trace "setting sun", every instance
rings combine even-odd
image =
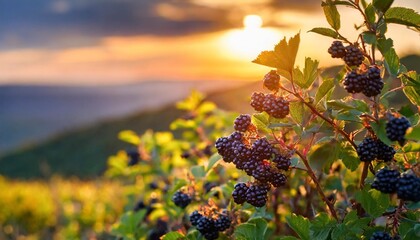
[[[261,17],[257,15],[248,15],[244,17],[243,22],[245,29],[257,29],[262,27],[263,22]]]

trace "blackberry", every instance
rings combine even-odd
[[[346,52],[344,58],[343,58],[345,62],[348,66],[358,66],[363,62],[364,58],[362,51],[356,46],[352,45],[350,45],[344,48]]]
[[[285,185],[287,181],[287,177],[283,174],[280,172],[275,172],[271,174],[271,179],[270,177],[269,181],[274,187],[280,187]]]
[[[234,149],[233,147],[234,141],[232,141],[227,137],[222,137],[218,139],[217,138],[215,145],[216,148],[220,156],[221,155],[222,156],[224,161],[230,163],[228,162],[232,162],[235,157],[234,153]]]
[[[370,239],[371,240],[393,240],[393,239],[388,233],[384,232],[376,231],[378,232],[374,232]]]
[[[383,168],[377,172],[375,176],[374,182],[372,183],[371,187],[383,193],[395,193],[397,189],[397,185],[400,174],[399,171],[395,170],[391,170],[386,168]]]
[[[214,220],[208,217],[204,216],[202,216],[197,222],[196,227],[199,232],[204,235],[205,233],[216,232],[217,232],[215,228],[215,224]]]
[[[241,114],[235,119],[234,124],[234,129],[237,131],[242,132],[246,132],[251,123],[251,116],[248,114]]]
[[[274,161],[276,167],[280,170],[285,170],[286,172],[289,168],[291,164],[291,161],[289,157],[278,154],[276,154],[273,160],[273,163]]]
[[[248,186],[245,184],[247,183],[237,183],[234,187],[234,189],[232,193],[232,197],[233,197],[235,203],[239,204],[243,204],[246,200],[246,193],[248,189]]]
[[[409,121],[404,117],[398,118],[392,117],[386,125],[386,133],[388,138],[392,141],[397,141],[402,145],[404,144],[405,140],[404,136],[405,136],[406,131],[411,125]]]
[[[360,160],[364,162],[374,160],[378,155],[378,143],[373,139],[369,137],[367,138],[366,138],[358,145],[357,149],[357,153],[359,157]]]
[[[394,148],[391,146],[386,145],[386,144],[379,140],[377,141],[378,145],[378,154],[377,159],[382,160],[386,162],[388,162],[392,160],[393,159],[396,152]]]
[[[224,231],[230,227],[231,223],[231,219],[226,215],[219,215],[215,222],[215,228],[219,231],[221,232]]]
[[[126,153],[129,158],[129,161],[127,165],[129,166],[133,166],[137,164],[138,162],[139,164],[140,158],[140,154],[137,149],[133,149],[135,150],[127,150]]]
[[[191,224],[194,226],[196,226],[197,225],[199,220],[204,216],[201,214],[196,210],[192,212],[189,217],[190,219]]]
[[[420,178],[410,174],[405,174],[407,175],[402,175],[399,179],[397,185],[397,194],[399,199],[416,202],[420,201]]]
[[[343,58],[345,56],[346,52],[342,42],[340,41],[334,41],[328,49],[328,53],[330,54],[332,58]]]
[[[265,94],[260,92],[253,92],[252,97],[251,95],[251,100],[250,104],[254,109],[256,111],[260,112],[264,111],[264,108]]]
[[[261,182],[268,182],[270,178],[271,180],[272,174],[271,166],[266,162],[264,161],[256,167],[252,173],[252,175],[253,177]]]
[[[370,66],[366,75],[366,81],[365,85],[362,90],[363,94],[368,97],[376,96],[376,95],[380,94],[384,84],[380,75],[380,70],[379,68],[375,66]]]
[[[346,75],[343,82],[345,90],[349,93],[359,93],[365,88],[366,82],[366,76],[361,74],[359,74],[354,70],[350,72],[346,74]]]
[[[245,160],[251,157],[252,153],[252,148],[250,148],[241,142],[237,142],[239,143],[234,144],[234,153],[236,157],[242,159],[240,160]]]
[[[257,140],[252,144],[252,149],[253,153],[252,154],[257,160],[270,159],[273,152],[273,148],[271,144],[268,142],[267,138],[264,137]]]
[[[280,77],[277,73],[276,70],[272,70],[264,76],[263,83],[266,88],[272,91],[273,91],[277,92],[280,86]]]
[[[219,233],[218,231],[215,231],[211,232],[205,232],[203,235],[205,239],[210,240],[214,240],[218,238],[219,237]]]
[[[270,188],[268,184],[260,183],[256,183],[258,184],[254,184],[249,187],[246,193],[246,200],[247,202],[255,207],[263,207],[266,203],[268,199],[267,195],[269,188]]]
[[[244,162],[243,166],[243,170],[245,171],[247,175],[252,176],[253,172],[258,166],[262,164],[262,161],[257,159],[254,156],[248,159],[248,160]]]
[[[274,94],[268,94],[265,98],[265,100],[263,104],[264,111],[265,111],[271,116],[275,118],[282,118],[286,117],[289,113],[289,102],[282,97],[275,96]]]
[[[176,206],[183,208],[184,208],[190,204],[192,200],[190,196],[182,191],[183,190],[179,190],[173,195],[172,200]]]

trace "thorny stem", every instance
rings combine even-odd
[[[397,234],[398,230],[399,222],[400,217],[401,219],[401,214],[403,210],[404,205],[404,201],[402,200],[400,200],[399,204],[395,212],[392,217],[392,232],[394,235]]]

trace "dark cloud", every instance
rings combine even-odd
[[[121,36],[145,34],[158,35],[182,35],[190,33],[214,31],[238,26],[239,22],[232,21],[232,7],[216,7],[197,4],[193,1],[179,0],[75,0],[0,0],[0,48],[37,47],[46,47],[51,48],[90,44],[105,36]],[[276,0],[262,7],[287,8],[291,7],[306,8],[320,4],[316,1],[312,0],[297,1],[291,0],[284,1]],[[234,11],[241,10],[240,3]],[[160,8],[163,12],[156,11],[162,6],[167,8]]]

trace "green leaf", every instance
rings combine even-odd
[[[385,19],[387,23],[392,23],[399,24],[411,27],[420,28],[420,16],[415,10],[407,8],[399,7],[392,7],[387,11],[385,15]]]
[[[309,88],[311,86],[318,76],[319,71],[318,70],[319,61],[315,60],[313,60],[310,58],[305,58],[304,78],[304,83],[301,87],[305,89]]]
[[[205,166],[195,165],[197,166],[192,166],[191,168],[191,172],[195,178],[201,178],[205,176],[206,174],[204,167]]]
[[[420,143],[412,142],[408,142],[410,143],[406,143],[402,149],[402,151],[406,153],[411,152],[420,152]],[[418,131],[417,137],[420,138],[420,128]],[[414,140],[416,140],[415,138]]]
[[[242,240],[257,240],[256,235],[256,224],[244,223],[237,226],[234,233],[235,237],[235,239]]]
[[[194,110],[199,106],[200,102],[204,99],[204,95],[201,93],[195,90],[193,90],[189,96],[185,99],[176,103],[176,105],[178,109],[183,110],[190,111]]]
[[[325,36],[330,37],[336,39],[340,36],[338,34],[335,30],[328,28],[318,27],[310,30],[307,32],[312,32]]]
[[[394,48],[390,48],[384,55],[385,61],[385,66],[389,73],[393,76],[397,76],[398,72],[399,74],[400,65],[400,61],[398,56]]]
[[[279,238],[276,238],[276,240],[300,240],[298,238],[291,236],[283,236]]]
[[[353,232],[354,234],[358,235],[363,233],[363,229],[365,229],[368,225],[371,220],[371,218],[367,217],[360,218],[357,214],[357,211],[351,211],[345,216],[344,221],[345,226],[347,227],[349,231]]]
[[[378,48],[380,52],[381,52],[383,56],[384,55],[393,47],[393,40],[389,38],[387,39],[383,38],[379,38],[381,39],[378,39]]]
[[[376,16],[375,15],[375,10],[372,4],[370,4],[366,7],[365,12],[366,16],[369,23],[371,24],[375,23]]]
[[[334,79],[328,78],[329,79],[325,79],[319,87],[316,93],[315,98],[315,103],[313,104],[317,105],[326,94],[334,87],[335,83]]]
[[[411,102],[416,105],[420,105],[420,75],[415,72],[415,71],[411,71],[401,75],[401,79],[405,86],[403,90],[404,93]]]
[[[420,88],[410,87],[412,86],[407,86],[403,88],[403,91],[404,93],[411,102],[416,105],[420,105]]]
[[[223,158],[217,153],[215,153],[209,158],[208,163],[206,170],[206,172],[210,171],[217,162]]]
[[[177,240],[186,238],[183,236],[185,235],[183,235],[176,231],[171,231],[173,232],[170,232],[166,234],[162,237],[162,240]]]
[[[374,33],[370,32],[364,32],[362,33],[363,39],[366,43],[371,44],[371,45],[376,44],[376,35]]]
[[[255,235],[256,239],[268,239],[269,235],[267,234],[268,232],[268,226],[267,221],[260,217],[256,218],[254,218],[248,221],[250,222],[248,223],[255,224]]]
[[[407,129],[407,131],[405,137],[407,139],[411,140],[420,141],[420,126],[418,126],[411,128]]]
[[[264,113],[259,113],[253,114],[251,118],[251,122],[256,126],[258,130],[268,133],[270,132],[270,130],[268,126],[269,124],[269,116],[267,113],[263,112]]]
[[[310,223],[308,219],[303,217],[304,216],[299,216],[293,213],[290,215],[285,217],[288,224],[298,235],[302,240],[309,240],[310,238],[310,231],[309,226],[310,228]]]
[[[380,121],[379,119],[379,123],[373,122],[371,122],[371,126],[375,133],[378,138],[387,145],[391,145],[392,143],[389,139],[386,134],[386,121],[385,119],[381,119]]]
[[[302,124],[303,120],[304,112],[304,104],[301,102],[291,102],[289,106],[290,111],[290,115],[297,124]]]
[[[123,141],[135,145],[139,145],[141,141],[139,136],[134,132],[130,130],[124,130],[126,131],[122,131],[118,134],[118,138]]]
[[[376,190],[373,189],[369,191],[364,190],[357,192],[356,191],[355,197],[356,199],[362,206],[366,211],[368,213],[373,217],[378,217],[382,215],[389,206],[390,200],[389,201],[389,196],[380,192]]]
[[[345,146],[340,148],[339,158],[340,158],[346,167],[348,169],[352,171],[352,172],[356,170],[358,167],[360,163],[360,161],[356,151],[350,144],[346,144]]]
[[[201,103],[198,108],[197,111],[200,114],[206,114],[211,112],[215,110],[218,107],[212,102],[207,101],[202,103]]]
[[[287,42],[286,37],[282,40],[274,47],[274,51],[265,51],[260,54],[253,62],[259,64],[267,66],[276,68],[280,70],[283,70],[291,74],[293,71],[295,61],[300,41],[300,32],[288,40]]]
[[[373,6],[379,11],[383,13],[387,13],[385,12],[390,8],[394,1],[395,0],[373,0]]]
[[[329,218],[328,214],[324,213],[320,213],[312,222],[310,228],[310,239],[325,240],[329,237],[331,230],[335,227],[336,223],[337,222]]]
[[[308,156],[310,163],[314,168],[319,170],[323,169],[325,173],[329,172],[331,165],[334,161],[338,159],[338,155],[340,150],[340,145],[335,139],[331,139],[331,141],[322,143],[320,144],[313,145],[310,150]]]
[[[324,2],[322,6],[323,6],[324,14],[328,22],[333,29],[338,30],[340,29],[340,15],[335,4],[332,3],[334,2],[330,0],[326,0],[328,1]]]

